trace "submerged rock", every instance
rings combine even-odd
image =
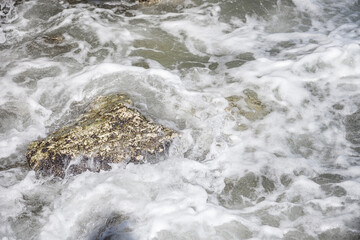
[[[241,117],[245,117],[248,121],[256,121],[262,119],[271,112],[271,109],[260,100],[256,92],[250,89],[245,89],[243,92],[246,97],[236,95],[225,97],[228,102],[228,106],[225,110],[230,113],[233,118],[237,120],[237,125],[236,130],[243,131],[248,129],[248,126],[245,124],[240,122]]]
[[[360,144],[360,108],[359,110],[350,115],[346,116],[345,120],[346,134],[346,139],[352,143],[353,144]]]
[[[155,4],[160,2],[162,0],[125,0],[127,1],[119,0],[67,0],[70,4],[85,3],[91,3],[97,5],[95,6],[103,7],[107,8],[111,6],[128,6],[129,8],[129,4],[135,4],[139,3],[141,5],[147,5],[147,6]]]
[[[49,44],[62,44],[60,43],[64,42],[65,38],[63,35],[59,34],[55,34],[53,35],[47,35],[43,36],[44,41]]]
[[[61,128],[44,139],[30,143],[26,156],[29,164],[31,168],[43,174],[53,174],[59,177],[64,177],[66,171],[72,174],[77,174],[87,170],[96,171],[110,169],[109,163],[131,162],[143,162],[147,156],[155,155],[164,152],[173,140],[178,134],[173,130],[163,126],[145,118],[139,111],[131,107],[132,102],[127,96],[119,94],[105,96],[100,96],[93,103],[89,111],[81,115],[75,123]]]
[[[228,111],[235,110],[237,114],[241,115],[248,119],[248,120],[253,121],[261,119],[265,116],[270,113],[269,109],[262,101],[258,99],[258,94],[254,91],[249,89],[245,89],[243,92],[246,97],[244,98],[241,96],[235,96],[237,95],[231,96],[226,98],[229,103],[229,107],[225,109]],[[245,104],[241,104],[240,102],[243,98]]]
[[[140,3],[147,5],[152,5],[160,2],[162,0],[139,0]]]

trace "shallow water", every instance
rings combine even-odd
[[[360,239],[360,233],[360,39],[360,6],[358,1],[284,0],[229,1],[211,0],[164,0],[155,6],[141,7],[122,1],[31,0],[27,1],[0,0],[0,239],[245,239]],[[99,95],[114,92],[127,93],[143,114],[180,132],[183,136],[176,140],[165,157],[142,165],[114,165],[110,172],[86,173],[61,180],[36,176],[27,166],[25,154],[28,144],[76,118],[92,99]]]

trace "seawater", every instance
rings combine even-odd
[[[31,0],[27,1],[0,0],[0,240],[21,239],[167,239],[360,239],[360,6],[357,0],[311,0],[165,0],[153,6],[137,7],[135,3],[120,1]],[[141,165],[113,165],[112,171],[96,173],[87,172],[60,180],[49,177],[39,177],[26,165],[25,152],[29,143],[42,137],[73,120],[96,96],[116,92],[127,93],[144,115],[180,132],[182,136],[174,142],[166,156]],[[52,40],[61,35],[61,41]]]

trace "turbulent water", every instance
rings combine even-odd
[[[360,4],[354,0],[166,0],[152,6],[139,6],[135,3],[117,1],[35,0],[0,0],[0,239],[129,239],[213,239],[360,239]],[[43,137],[77,117],[96,96],[115,92],[126,93],[144,115],[181,133],[181,137],[174,142],[166,156],[141,165],[113,165],[112,171],[96,173],[87,172],[61,180],[50,177],[39,177],[27,166],[25,154],[28,143]]]

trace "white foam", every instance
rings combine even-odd
[[[297,8],[302,11],[309,12],[312,14],[321,15],[322,15],[322,9],[320,5],[317,0],[301,0],[303,1],[297,0],[295,0],[293,1]]]
[[[180,131],[182,137],[174,142],[164,160],[153,164],[133,165],[114,165],[110,172],[86,173],[60,181],[36,180],[35,173],[19,166],[21,172],[1,170],[0,208],[2,215],[0,237],[19,239],[37,236],[41,239],[85,239],[98,234],[113,215],[122,215],[130,228],[113,228],[108,231],[125,231],[134,239],[190,238],[195,239],[239,239],[243,238],[262,239],[283,238],[291,233],[315,237],[324,232],[338,227],[342,232],[350,229],[346,223],[358,218],[359,168],[354,164],[353,147],[346,139],[346,129],[342,119],[358,110],[360,55],[358,22],[345,18],[344,12],[354,1],[326,2],[310,1],[293,1],[297,9],[288,9],[287,30],[278,32],[270,30],[278,19],[270,9],[268,18],[252,14],[227,16],[226,2],[210,3],[185,2],[177,9],[166,3],[130,12],[136,16],[124,16],[107,9],[95,8],[85,4],[73,6],[64,3],[64,10],[38,26],[33,26],[35,19],[24,20],[19,12],[19,22],[7,25],[6,30],[15,29],[22,33],[34,32],[34,39],[39,42],[43,34],[60,31],[64,33],[65,41],[54,48],[74,44],[69,51],[53,56],[45,43],[38,56],[25,47],[34,40],[28,40],[10,50],[1,50],[5,57],[1,59],[0,106],[15,112],[18,125],[5,130],[0,136],[0,157],[5,159],[4,168],[26,162],[23,155],[29,142],[47,134],[78,114],[74,105],[85,105],[98,95],[119,92],[128,93],[136,105],[145,115]],[[269,113],[256,120],[248,120],[241,111],[253,111],[244,91],[249,89],[256,92],[261,103],[267,106]],[[173,50],[185,57],[167,67],[162,58],[173,54]],[[235,108],[233,114],[225,109],[230,106],[227,97],[235,95],[242,97],[237,103],[241,110]],[[23,232],[24,224],[20,219],[23,214],[31,214],[32,233]],[[336,183],[323,183],[315,178],[327,173],[334,174]],[[138,49],[153,51],[155,55],[132,55]],[[200,67],[181,68],[182,61],[198,63]],[[338,10],[342,7],[337,16],[332,16],[323,9]],[[50,74],[41,73],[41,69],[56,69]],[[33,213],[29,210],[37,206],[34,201],[42,206]],[[18,219],[11,224],[6,220],[10,218]],[[210,62],[218,66],[209,70]],[[241,130],[235,127],[241,124],[246,127]],[[36,5],[35,0],[27,5]]]

